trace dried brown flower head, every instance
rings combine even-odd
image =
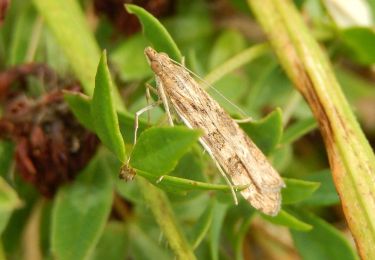
[[[5,138],[13,140],[16,146],[15,153],[16,166],[23,179],[31,183],[44,195],[48,197],[52,196],[61,184],[73,179],[76,174],[87,164],[95,152],[99,141],[96,136],[85,129],[76,121],[63,99],[63,92],[61,88],[53,88],[37,98],[32,98],[26,95],[25,89],[25,77],[30,74],[35,75],[44,70],[44,75],[53,74],[43,65],[28,64],[16,67],[4,72],[0,73],[0,97],[4,104],[3,116],[0,120],[0,138]],[[73,84],[63,89],[79,91],[79,84]],[[9,87],[15,83],[19,83],[22,87],[15,91]]]

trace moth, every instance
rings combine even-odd
[[[187,127],[192,128],[197,128],[203,130],[203,134],[199,140],[201,144],[206,151],[213,159],[222,173],[226,173],[233,185],[245,186],[246,188],[240,191],[243,197],[255,208],[268,215],[277,215],[280,209],[281,201],[281,190],[285,185],[281,177],[268,161],[266,157],[248,136],[217,102],[212,98],[208,94],[197,82],[183,66],[179,65],[168,57],[166,53],[159,53],[150,47],[145,48],[145,54],[152,70],[155,74],[158,94],[170,118],[169,107],[173,109]]]

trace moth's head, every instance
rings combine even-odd
[[[145,54],[147,59],[150,63],[158,58],[155,57],[159,54],[151,47],[146,47],[144,51]]]
[[[155,72],[157,72],[161,70],[163,66],[163,64],[169,60],[169,58],[167,54],[163,53],[159,53],[155,51],[152,47],[146,47],[144,52],[152,70]]]

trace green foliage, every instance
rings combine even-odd
[[[85,259],[91,254],[102,233],[108,218],[110,212],[113,196],[112,187],[112,178],[110,173],[106,167],[104,159],[96,158],[90,164],[79,176],[74,183],[62,188],[57,195],[52,214],[52,224],[51,237],[52,251],[56,258],[63,259]]]
[[[330,170],[322,170],[324,171],[317,172],[312,174],[307,177],[307,180],[317,182],[321,184],[317,191],[310,196],[310,197],[303,201],[303,205],[318,206],[326,206],[338,204],[340,200],[333,182],[332,177]]]
[[[293,179],[285,179],[284,177],[284,181],[286,185],[286,188],[282,190],[282,203],[285,204],[293,204],[304,200],[307,198],[311,197],[312,194],[319,188],[320,184],[319,182],[311,182]]]
[[[357,60],[362,64],[366,65],[370,65],[375,63],[375,52],[373,47],[375,44],[375,33],[373,28],[362,27],[354,27],[342,31],[341,36],[342,40],[345,44],[353,53],[353,58]]]
[[[271,153],[275,149],[281,138],[283,129],[282,126],[282,115],[280,109],[277,109],[262,119],[257,121],[253,121],[245,123],[240,124],[241,128],[253,139],[257,146],[261,149],[263,153],[267,155]]]
[[[140,136],[132,152],[130,162],[130,166],[138,170],[149,172],[155,175],[159,176],[167,174],[174,169],[178,161],[198,139],[200,135],[200,132],[196,130],[191,130],[184,127],[170,127],[166,128],[151,128],[143,132]]]
[[[142,24],[144,33],[147,38],[153,45],[157,51],[161,51],[169,54],[171,58],[177,61],[181,61],[181,53],[178,48],[174,41],[168,32],[160,22],[154,17],[144,9],[134,5],[127,4],[126,7],[127,11],[136,15]]]
[[[291,230],[308,231],[312,229],[312,226],[307,223],[304,222],[291,214],[284,210],[281,210],[279,214],[275,217],[271,217],[266,215],[261,216],[272,223],[285,226],[291,228]]]
[[[110,150],[114,152],[119,160],[124,162],[125,158],[125,149],[124,142],[122,138],[113,99],[113,86],[109,70],[108,71],[106,53],[104,52],[98,66],[95,82],[95,87],[91,107],[91,116],[93,120],[96,132],[101,140]]]
[[[313,226],[312,230],[308,232],[291,231],[293,239],[301,255],[305,259],[342,259],[359,259],[349,244],[349,243],[342,234],[326,222],[310,213],[300,211],[299,216],[306,222]]]

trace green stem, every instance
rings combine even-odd
[[[355,118],[335,76],[328,60],[317,43],[309,32],[297,10],[290,1],[280,0],[247,0],[250,6],[265,31],[268,35],[281,64],[297,88],[308,102],[319,124],[326,145],[336,187],[341,199],[344,213],[362,258],[367,259],[375,259],[375,201],[375,157],[371,148]]]
[[[231,191],[232,188],[236,191],[240,191],[248,187],[247,185],[235,185],[231,187],[225,184],[215,184],[197,181],[189,179],[181,178],[173,176],[165,175],[160,179],[161,176],[156,176],[153,174],[143,171],[137,170],[137,176],[141,176],[157,186],[162,185],[169,187],[177,187],[181,189],[185,188],[186,191],[193,190],[210,190],[227,191]]]
[[[164,233],[172,250],[173,250],[176,255],[178,259],[196,259],[191,247],[184,236],[179,227],[168,199],[164,192],[155,187],[146,180],[142,178],[138,178],[138,184],[140,189],[156,220],[161,229]]]

